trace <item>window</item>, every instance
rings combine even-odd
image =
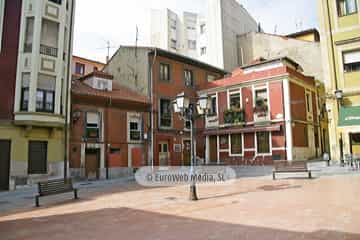
[[[207,76],[207,81],[210,82],[211,82],[216,80],[216,76],[209,74]]]
[[[41,37],[40,48],[40,53],[44,55],[55,57],[59,56],[58,55],[58,51],[59,31],[59,23],[52,21],[44,19],[42,19]]]
[[[85,65],[80,63],[76,63],[75,66],[75,73],[82,76],[85,74]]]
[[[48,0],[51,2],[61,5],[62,1],[63,0]]]
[[[196,40],[188,40],[188,48],[194,50],[196,49]]]
[[[4,14],[5,4],[5,0],[0,0],[0,51],[1,53],[2,43],[2,38],[3,30]]]
[[[100,136],[100,113],[96,112],[87,112],[86,115],[86,132],[85,137],[88,138],[99,138]]]
[[[217,114],[217,100],[216,96],[212,96],[211,99],[211,106],[209,114],[211,116],[216,116]]]
[[[130,128],[129,126],[130,132],[130,140],[139,141],[141,140],[141,132],[140,123],[137,121],[132,121],[128,124],[130,124]]]
[[[351,72],[360,71],[360,50],[356,50],[356,51],[347,52],[343,53],[344,68],[344,72]]]
[[[266,154],[270,153],[270,133],[268,132],[257,132],[256,135],[257,149],[257,153],[262,154]]]
[[[200,27],[200,33],[203,34],[206,32],[206,24],[201,24]]]
[[[340,17],[352,14],[357,13],[357,0],[338,0],[337,2],[338,12],[338,16]]]
[[[172,123],[171,108],[170,110],[171,104],[170,100],[166,99],[160,99],[160,112],[159,110],[160,116],[160,127],[163,127],[170,128]]]
[[[184,70],[184,74],[185,86],[190,87],[194,86],[194,81],[193,77],[194,79],[193,71],[189,70]]]
[[[263,112],[268,110],[268,104],[267,93],[267,89],[258,89],[260,90],[255,90],[255,107],[256,111],[260,111]]]
[[[34,29],[34,17],[28,17],[26,20],[26,29],[25,33],[26,33],[25,37],[24,46],[24,51],[25,53],[29,53],[32,52],[33,33]]]
[[[177,21],[175,19],[171,19],[171,17],[169,21],[170,21],[170,28],[174,30],[176,30]]]
[[[177,48],[177,41],[173,39],[171,39],[170,46],[171,48],[176,50]]]
[[[306,92],[306,108],[308,113],[311,113],[312,111],[312,99],[311,94],[310,92]]]
[[[22,76],[22,81],[21,98],[21,103],[20,110],[23,111],[28,111],[29,95],[29,91],[30,77],[30,73],[23,73]]]
[[[243,150],[242,152],[242,134],[234,134],[232,135],[231,136],[231,154],[233,155],[237,155],[242,154]]]
[[[55,98],[55,91],[56,77],[48,75],[43,74],[39,74],[38,76],[38,80],[36,96],[36,111],[39,112],[47,112],[52,113],[54,112]]]
[[[170,66],[171,65],[167,64],[160,63],[160,67],[159,78],[161,81],[170,81]]]
[[[46,174],[47,172],[47,142],[43,141],[30,141],[29,143],[28,158],[28,173],[31,174]]]
[[[241,106],[241,97],[240,93],[232,93],[234,94],[230,94],[230,99],[229,104],[230,102],[230,108],[233,109],[239,109]]]
[[[206,47],[201,47],[200,52],[201,55],[205,55],[206,53]]]
[[[184,123],[185,127],[184,125],[184,129],[189,131],[190,129],[191,131],[191,122],[189,120],[185,120]]]

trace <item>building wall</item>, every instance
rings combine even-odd
[[[124,47],[120,47],[118,51],[117,51],[112,58],[104,68],[104,72],[105,72],[114,76],[114,81],[116,81],[122,85],[140,93],[147,95],[149,95],[149,63],[148,56],[149,50],[146,48]]]
[[[360,76],[358,72],[348,73],[344,73],[342,52],[348,51],[360,48],[360,41],[358,37],[360,34],[360,16],[359,12],[360,8],[360,1],[358,0],[357,3],[358,12],[350,15],[339,17],[337,12],[336,1],[318,1],[318,8],[320,27],[320,31],[322,42],[322,53],[326,94],[333,97],[326,100],[326,106],[329,116],[329,128],[330,150],[333,161],[340,161],[341,155],[340,139],[343,138],[343,154],[345,155],[350,153],[349,133],[353,133],[360,132],[360,126],[338,127],[339,115],[339,111],[337,102],[334,96],[334,92],[338,89],[343,91],[345,96],[343,103],[345,107],[359,106],[360,102],[360,84],[356,81]]]
[[[22,0],[16,0],[14,1],[10,1],[2,2],[4,9],[4,16],[2,24],[4,28],[0,28],[2,31],[2,43],[0,47],[0,70],[1,82],[2,86],[0,89],[0,94],[1,98],[0,105],[0,119],[9,121],[13,119],[14,105],[15,84],[16,80],[16,74],[18,51],[19,38],[20,28]]]
[[[115,178],[127,175],[131,173],[131,169],[148,164],[147,155],[148,147],[147,140],[133,141],[129,140],[129,119],[134,117],[142,119],[142,132],[148,134],[149,114],[113,107],[108,108],[87,103],[72,103],[72,112],[80,112],[79,118],[72,120],[70,142],[70,169],[73,176],[84,178],[85,174],[86,155],[85,155],[86,149],[93,148],[100,150],[100,178],[106,178],[106,165],[109,169],[109,178]],[[84,138],[86,126],[85,116],[88,111],[93,112],[99,112],[101,115],[100,139],[96,140]],[[133,149],[141,149],[143,154],[141,159],[134,159],[131,155]],[[116,152],[112,152],[111,149],[116,149]]]
[[[261,58],[269,59],[286,56],[298,63],[304,70],[305,75],[313,76],[318,80],[323,81],[323,74],[320,43],[316,42],[311,42],[293,39],[280,36],[267,34],[265,33],[251,32],[238,37],[238,45],[239,65],[245,65],[249,64],[255,60]]]
[[[91,73],[96,69],[99,71],[101,71],[105,65],[105,64],[100,62],[94,61],[87,59],[75,56],[73,56],[72,59],[71,69],[73,77],[74,78],[75,76],[75,78],[90,74]],[[85,65],[85,70],[83,75],[80,75],[76,73],[76,63],[82,64]]]

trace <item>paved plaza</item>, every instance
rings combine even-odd
[[[24,240],[33,239],[145,239],[153,240],[162,239],[248,239],[253,240],[280,239],[313,239],[318,240],[347,239],[360,240],[360,186],[360,174],[347,174],[345,175],[317,176],[312,181],[300,176],[291,179],[286,177],[273,182],[270,176],[261,176],[250,178],[239,178],[232,185],[198,187],[200,200],[196,202],[188,201],[188,186],[157,188],[144,188],[132,182],[123,181],[82,185],[79,192],[80,200],[76,201],[72,200],[72,193],[41,199],[42,208],[33,208],[33,200],[26,196],[22,206],[16,205],[11,209],[4,209],[0,214],[0,226],[1,240],[18,239]]]

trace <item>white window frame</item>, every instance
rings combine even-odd
[[[238,133],[234,134],[230,134],[228,135],[229,139],[229,156],[232,157],[243,157],[244,155],[244,134],[242,133]],[[233,154],[232,151],[232,145],[231,136],[233,135],[237,135],[240,134],[242,139],[242,153],[240,154]]]
[[[130,118],[128,121],[128,138],[129,142],[142,142],[143,131],[142,126],[142,119],[140,118]],[[140,139],[136,140],[135,139],[131,139],[131,123],[137,123],[138,127],[138,129],[137,131],[141,132],[140,133]]]
[[[218,106],[218,94],[217,94],[210,96],[211,100],[211,109],[212,107],[212,102],[214,98],[216,99],[215,101],[216,103],[216,107],[215,105],[216,112],[211,114],[210,116],[213,117],[217,117],[219,115]]]
[[[268,153],[260,153],[258,152],[257,137],[257,133],[259,132],[256,132],[254,133],[255,137],[254,135],[255,142],[255,146],[256,156],[272,156],[272,132],[269,132],[269,148],[270,152]],[[264,131],[259,131],[262,132],[266,132]]]
[[[240,94],[240,108],[243,109],[242,94],[242,88],[238,89],[231,89],[227,90],[227,108],[230,109],[230,105],[231,95]]]
[[[2,41],[4,20],[5,10],[5,1],[7,0],[0,0],[0,53],[2,49]]]

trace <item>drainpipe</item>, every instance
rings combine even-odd
[[[151,104],[150,120],[151,126],[150,148],[150,157],[151,167],[154,167],[154,131],[154,117],[155,119],[154,112],[154,100],[153,91],[154,73],[154,68],[157,55],[157,48],[154,48],[154,56],[153,61],[151,67],[151,74],[149,84],[149,93]]]
[[[329,27],[330,37],[331,46],[332,58],[333,71],[335,82],[335,87],[337,91],[338,89],[338,84],[337,80],[338,80],[336,68],[335,56],[335,52],[333,39],[332,32],[332,27],[330,15],[329,0],[326,0],[326,4],[328,19],[327,17]],[[343,162],[343,145],[342,134],[340,134],[339,144],[340,148],[340,161]],[[337,104],[337,111],[339,115],[340,109],[340,105],[338,101]],[[337,135],[337,131],[336,133],[337,127],[334,128],[335,132],[335,136]]]
[[[69,99],[69,93],[71,90],[71,70],[72,52],[72,48],[73,30],[75,5],[75,1],[76,0],[72,1],[71,12],[70,23],[71,29],[69,32],[69,36],[68,57],[68,62],[67,66],[68,76],[66,85],[65,100],[66,98],[65,111],[65,123],[64,144],[64,179],[66,179],[68,175],[68,155],[69,157],[68,150],[68,143],[69,119],[68,121],[69,116],[69,112],[68,112],[70,108],[71,99]]]
[[[109,179],[109,149],[110,151],[108,138],[109,130],[109,116],[108,111],[110,106],[111,108],[112,104],[112,100],[111,95],[108,100],[109,100],[107,104],[106,104],[104,120],[103,119],[104,129],[104,142],[105,150],[104,148],[105,155],[105,159],[106,175],[106,179]]]

